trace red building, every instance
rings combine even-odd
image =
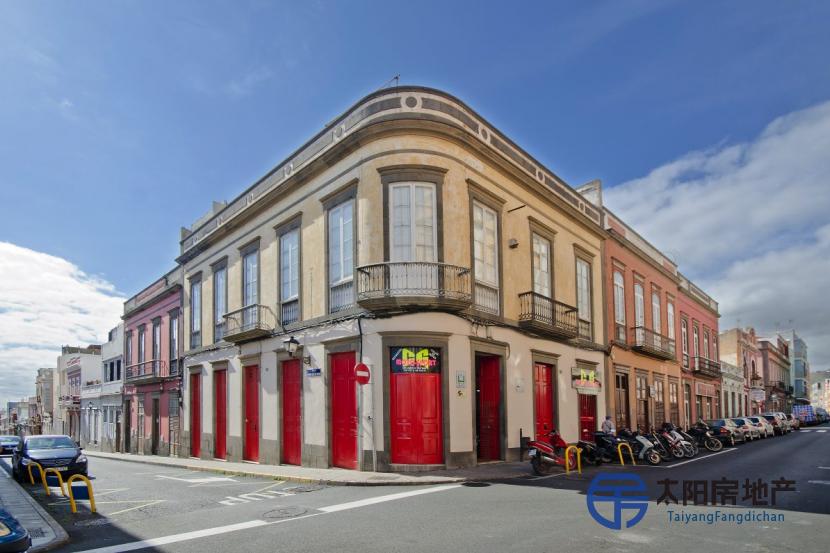
[[[180,376],[180,347],[181,271],[177,268],[168,273],[127,301],[124,309],[125,333],[124,357],[126,369],[123,395],[124,407],[123,451],[142,454],[169,455],[178,455],[179,438]]]
[[[680,275],[678,302],[678,308],[680,320],[680,345],[678,352],[681,368],[683,400],[687,421],[695,422],[698,418],[709,419],[721,417],[720,395],[721,391],[721,372],[719,359],[718,330],[719,315],[717,302],[682,275]]]

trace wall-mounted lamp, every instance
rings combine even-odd
[[[297,350],[300,344],[298,340],[293,336],[283,341],[286,350],[290,357],[293,357]]]

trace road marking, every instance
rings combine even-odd
[[[830,467],[820,466],[816,468],[820,469],[829,470],[830,470]]]
[[[139,509],[167,501],[162,499],[163,500],[156,500],[140,505],[128,508],[118,511],[111,513],[104,514],[108,517],[114,516],[120,514]]]
[[[825,433],[828,431],[826,430],[816,430],[817,433]]]
[[[272,499],[276,497],[283,497],[296,495],[293,493],[276,490],[264,490],[264,491],[244,493],[237,496],[226,496],[226,499],[218,502],[219,503],[228,506],[232,506],[240,504],[248,503],[252,501],[259,501],[265,499]]]
[[[533,481],[552,478],[557,477],[565,476],[567,473],[556,473],[556,474],[541,476],[536,476],[527,478],[526,480]]]
[[[228,481],[233,482],[237,482],[233,478],[227,477],[214,477],[190,478],[182,478],[170,476],[161,475],[157,475],[157,478],[173,480],[176,480],[192,484],[197,484],[215,482],[226,482]]]
[[[690,463],[706,459],[725,453],[726,453],[738,450],[734,449],[725,449],[719,452],[713,453],[712,454],[697,458],[670,465],[662,465],[658,468],[670,469]]]
[[[461,484],[452,484],[377,497],[369,499],[338,504],[318,509],[319,512],[291,518],[268,522],[261,520],[255,520],[219,527],[211,528],[121,544],[82,551],[79,553],[118,553],[143,549],[223,534],[231,532],[284,523],[360,507],[404,498],[447,490],[461,487]]]
[[[461,484],[451,484],[416,490],[381,496],[339,504],[321,508],[317,510],[327,513],[336,512],[399,499],[420,495],[438,492],[461,487]]]
[[[830,481],[820,480],[809,480],[808,483],[813,484],[826,485],[830,485]]]

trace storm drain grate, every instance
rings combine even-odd
[[[270,520],[276,520],[296,517],[306,513],[308,510],[300,507],[284,507],[265,512],[262,518]]]
[[[90,527],[107,525],[112,524],[112,520],[105,518],[92,518],[94,519],[83,520],[75,522],[74,525],[80,527]]]
[[[28,531],[31,538],[42,538],[47,536],[42,528],[34,528]]]
[[[487,482],[469,481],[467,482],[462,483],[462,486],[469,487],[487,487],[491,485]]]
[[[304,493],[317,491],[322,489],[325,487],[322,485],[301,485],[297,486],[289,487],[282,490],[284,491],[294,493]]]

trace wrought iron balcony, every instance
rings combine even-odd
[[[357,267],[357,302],[360,306],[373,311],[398,311],[410,309],[429,309],[455,312],[469,308],[472,302],[470,269],[442,263],[426,262],[387,262]]]
[[[167,361],[159,359],[149,360],[133,364],[127,366],[125,376],[127,382],[146,381],[162,378],[167,378],[171,375]]]
[[[225,323],[224,339],[229,342],[237,343],[254,339],[270,336],[275,329],[277,324],[275,315],[271,309],[264,305],[254,304],[228,313],[224,315]]]
[[[615,321],[614,327],[614,331],[613,340],[614,340],[623,344],[627,344],[627,335],[626,328],[624,324],[616,323]]]
[[[582,319],[578,319],[578,338],[589,341],[593,341],[593,327],[592,322]]]
[[[575,338],[579,333],[576,308],[549,298],[534,292],[519,293],[520,305],[519,326],[534,332],[561,338]]]
[[[663,335],[657,333],[652,330],[642,326],[638,326],[630,328],[630,338],[629,343],[632,349],[651,356],[668,360],[676,358],[675,341]]]
[[[702,375],[716,378],[721,376],[720,362],[701,357],[694,357],[694,372]]]

